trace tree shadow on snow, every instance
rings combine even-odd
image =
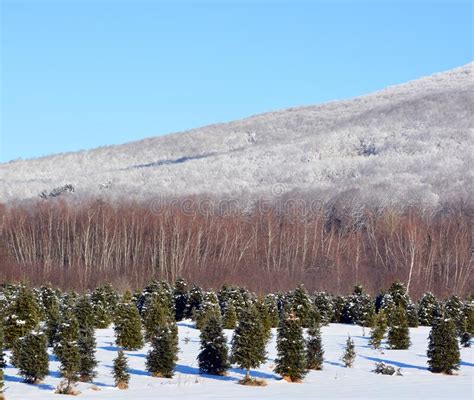
[[[393,365],[400,368],[418,369],[421,370],[428,370],[428,368],[427,367],[410,364],[405,363],[397,361],[379,358],[360,355],[360,357],[376,362],[382,362],[384,363]]]
[[[471,363],[464,361],[461,360],[460,365],[463,366],[470,367],[474,367],[474,363]],[[417,354],[417,356],[425,358],[427,358],[427,355],[419,354]]]
[[[111,346],[99,346],[96,348],[108,351],[111,351],[118,352],[119,349],[121,349],[117,346],[115,346],[109,345]]]
[[[179,364],[177,364],[175,370],[180,373],[184,374],[193,375],[197,375],[206,378],[225,381],[237,381],[238,379],[234,377],[224,376],[205,374],[201,374],[198,368],[190,366]]]
[[[324,363],[335,366],[337,366],[345,368],[345,365],[344,364],[340,362],[336,362],[332,361],[324,360]]]
[[[150,376],[150,374],[146,371],[144,370],[140,370],[132,368],[127,368],[127,370],[130,374],[135,375],[146,376]],[[111,365],[105,365],[105,367],[113,369],[113,366]]]
[[[271,379],[277,380],[281,380],[280,376],[273,374],[262,372],[260,371],[250,370],[250,374],[252,378]],[[240,368],[230,368],[229,371],[242,374],[243,375],[245,375],[245,370]]]
[[[51,385],[42,383],[34,384],[29,384],[25,382],[22,378],[16,376],[6,375],[5,373],[4,378],[6,382],[10,382],[23,383],[29,385],[27,386],[35,387],[41,390],[46,390],[51,391],[55,389],[55,387]]]
[[[180,322],[178,322],[177,325],[183,327],[191,328],[193,329],[197,329],[194,323]]]

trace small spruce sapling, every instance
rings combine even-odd
[[[356,355],[354,343],[350,336],[348,336],[348,337],[343,355],[341,359],[344,363],[345,367],[350,368],[352,367],[356,357]]]
[[[128,371],[128,362],[126,357],[122,349],[120,349],[117,356],[113,362],[113,374],[115,385],[118,389],[128,389],[130,379],[130,375]]]

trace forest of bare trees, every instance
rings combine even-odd
[[[472,238],[472,206],[458,204],[436,209],[407,208],[403,209],[346,208],[321,204],[302,214],[297,207],[283,210],[272,204],[261,204],[245,211],[206,208],[205,213],[198,200],[187,199],[182,202],[161,203],[151,207],[149,203],[106,203],[102,201],[92,201],[79,204],[58,200],[39,201],[1,207],[0,281],[26,281],[35,284],[50,283],[61,287],[82,290],[96,286],[103,282],[110,282],[120,289],[141,287],[153,278],[171,280],[181,277],[206,287],[217,287],[225,283],[239,284],[258,292],[286,290],[302,282],[310,290],[323,290],[334,293],[348,293],[356,283],[361,284],[370,292],[381,291],[397,278],[406,284],[411,296],[416,297],[428,290],[442,296],[454,293],[466,296],[473,287]]]

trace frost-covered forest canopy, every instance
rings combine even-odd
[[[65,186],[74,189],[64,191],[78,198],[98,196],[113,198],[120,197],[140,199],[158,195],[175,196],[201,194],[240,196],[293,191],[314,192],[331,197],[339,194],[361,199],[365,204],[392,205],[422,204],[432,206],[456,199],[470,199],[472,195],[472,139],[474,108],[473,63],[456,69],[389,88],[376,93],[354,99],[283,110],[254,116],[243,120],[209,126],[181,133],[147,139],[127,144],[27,160],[18,160],[0,165],[0,202],[59,194]]]

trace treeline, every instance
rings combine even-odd
[[[60,362],[59,373],[64,379],[57,388],[57,393],[76,394],[75,381],[93,382],[97,370],[95,329],[108,327],[113,323],[116,344],[119,349],[113,368],[116,386],[126,390],[130,379],[124,350],[138,350],[149,344],[145,367],[150,376],[172,378],[178,359],[179,342],[177,322],[190,318],[200,332],[201,350],[197,358],[201,374],[224,375],[233,363],[246,372],[240,384],[263,385],[262,381],[253,379],[249,371],[266,362],[266,347],[272,335],[272,328],[277,328],[277,354],[274,371],[292,383],[301,381],[309,370],[323,369],[324,349],[320,327],[332,321],[371,327],[369,345],[378,350],[385,343],[389,349],[401,350],[410,348],[409,326],[427,325],[432,327],[429,339],[428,362],[431,372],[453,374],[460,366],[460,345],[469,347],[474,329],[474,302],[465,301],[454,295],[443,301],[426,292],[418,303],[413,303],[403,283],[394,282],[388,291],[372,297],[357,285],[350,296],[334,296],[321,292],[310,295],[302,285],[289,292],[259,296],[241,287],[225,286],[218,291],[207,291],[197,286],[189,287],[185,280],[177,279],[175,285],[164,282],[153,282],[139,292],[120,294],[108,284],[81,295],[74,292],[62,292],[47,286],[32,289],[23,285],[4,284],[0,289],[0,394],[2,386],[2,369],[9,363],[18,368],[26,383],[39,383],[48,373],[48,346]],[[346,367],[351,368],[357,356],[352,338],[348,337],[341,359]],[[373,372],[384,374],[397,373],[392,367],[379,362]],[[229,349],[223,329],[233,329],[233,334]],[[4,357],[4,348],[11,350],[9,361]]]
[[[260,202],[247,209],[222,207],[222,203],[187,198],[181,202],[163,202],[158,205],[146,203],[107,203],[100,201],[69,203],[57,199],[1,207],[0,280],[5,281],[26,280],[38,285],[48,282],[58,287],[84,290],[108,282],[121,289],[142,287],[151,279],[163,279],[173,283],[179,275],[206,287],[217,287],[225,283],[242,285],[260,293],[289,289],[303,282],[310,290],[323,290],[334,293],[348,293],[355,284],[361,284],[371,293],[375,293],[397,279],[406,283],[409,293],[416,297],[428,290],[442,297],[451,294],[466,295],[474,285],[472,254],[472,207],[461,203],[433,210],[409,207],[402,210],[386,208],[382,209],[323,203],[304,207],[297,201],[288,200],[282,205]]]

